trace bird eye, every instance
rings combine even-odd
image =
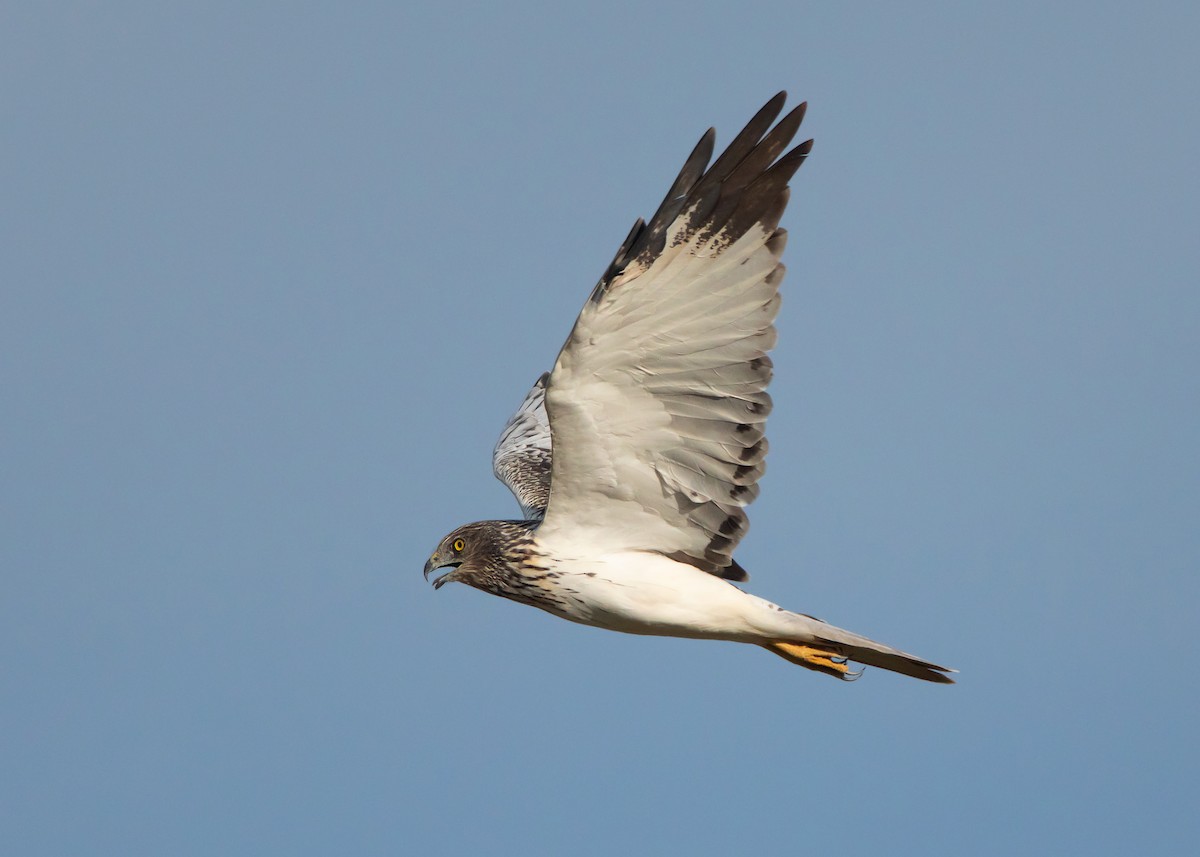
[[[465,544],[464,540],[460,538],[455,540],[452,546],[455,552],[461,552],[465,548]]]

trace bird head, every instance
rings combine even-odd
[[[448,569],[445,573],[435,576],[432,582],[435,590],[450,582],[462,582],[472,569],[469,561],[478,554],[480,540],[477,533],[472,532],[473,525],[466,525],[456,529],[442,539],[424,566],[424,577],[429,581],[431,572]]]
[[[463,525],[442,539],[424,567],[424,575],[428,581],[432,572],[441,569],[450,570],[432,579],[435,590],[448,582],[459,582],[484,589],[491,589],[490,583],[512,563],[521,557],[513,551],[530,540],[531,522],[485,521]]]

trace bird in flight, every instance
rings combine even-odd
[[[583,307],[551,371],[540,377],[504,429],[493,454],[494,473],[516,495],[525,519],[469,523],[444,536],[424,567],[435,588],[457,581],[575,622],[627,633],[752,643],[801,666],[845,680],[858,677],[850,663],[879,667],[931,682],[952,683],[951,670],[757,597],[734,585],[749,578],[732,554],[749,526],[745,508],[756,498],[768,445],[763,428],[772,404],[766,389],[773,371],[768,353],[775,343],[786,234],[778,225],[789,198],[789,181],[811,150],[811,140],[788,149],[806,111],[803,103],[776,122],[787,98],[783,91],[770,100],[712,164],[714,130],[705,132],[649,222],[637,220]]]

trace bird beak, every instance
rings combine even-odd
[[[450,570],[444,574],[436,577],[431,581],[435,590],[440,589],[444,584],[455,581],[454,573],[462,563],[446,563],[442,561],[439,554],[435,554],[429,559],[425,565],[423,574],[426,580],[430,581],[430,573],[441,568],[449,568]]]

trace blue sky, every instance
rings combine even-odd
[[[1197,839],[1196,634],[1200,552],[1200,171],[1195,154],[1198,14],[1191,4],[1032,4],[626,3],[587,4],[8,4],[0,14],[0,233],[0,725],[0,850],[7,854],[840,854],[1186,854]],[[551,363],[581,303],[635,217],[651,211],[701,132],[715,124],[720,145],[778,88],[811,103],[803,131],[816,145],[793,185],[768,472],[739,556],[758,594],[962,670],[958,686],[941,688],[874,671],[846,686],[739,645],[625,637],[571,625],[460,586],[433,593],[419,572],[435,542],[459,522],[516,515],[515,503],[490,476],[490,446],[531,381]]]

